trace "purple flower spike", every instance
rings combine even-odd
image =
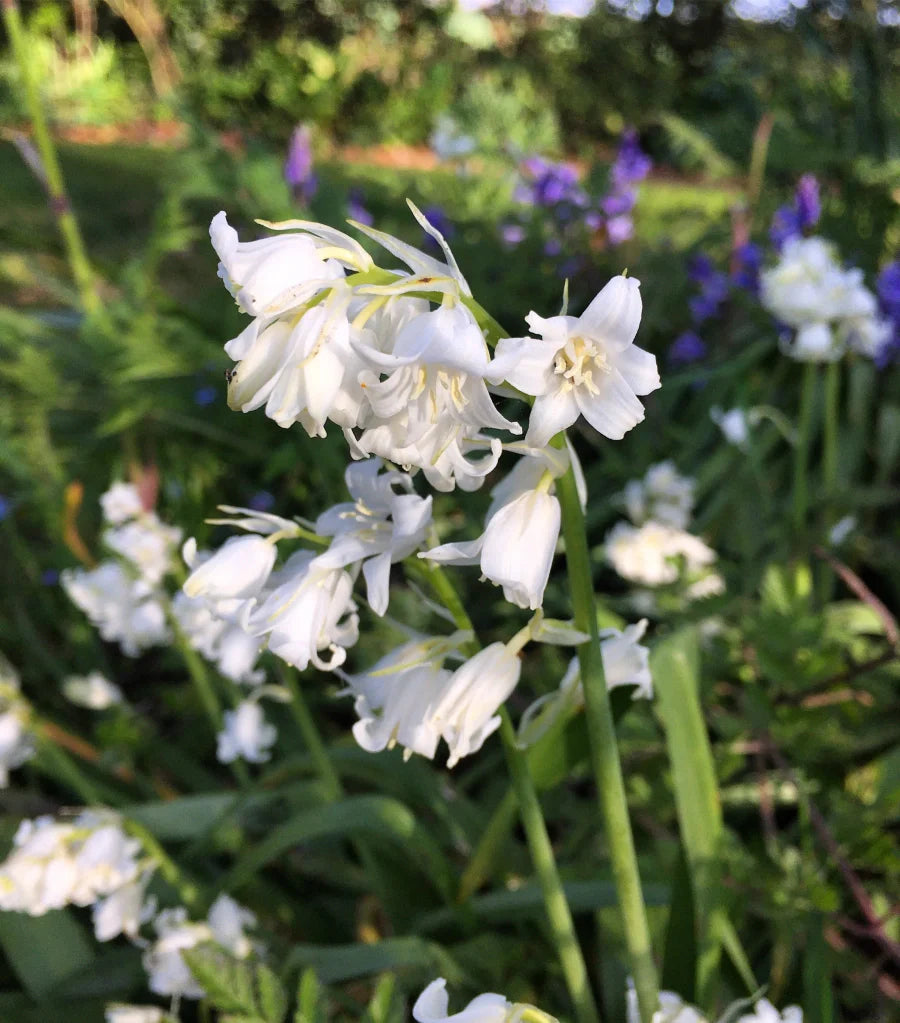
[[[208,406],[214,403],[218,395],[218,389],[211,385],[206,385],[197,389],[194,394],[194,403],[199,406],[204,407]]]
[[[630,188],[620,192],[614,192],[608,195],[602,200],[601,205],[603,210],[606,215],[611,217],[629,213],[635,206],[637,197],[635,190]]]
[[[611,171],[611,178],[616,190],[622,190],[630,184],[645,179],[652,167],[652,161],[640,148],[637,131],[630,127],[623,134],[618,153]]]
[[[711,279],[716,272],[715,267],[710,257],[702,253],[699,253],[691,257],[688,263],[688,275],[691,280],[700,284],[704,284]]]
[[[317,180],[313,171],[312,160],[311,133],[307,126],[303,125],[296,128],[292,134],[284,167],[284,176],[296,199],[307,205],[317,190]]]
[[[801,230],[814,227],[820,218],[821,210],[818,181],[813,174],[804,174],[799,180],[795,195],[795,208],[799,225]]]
[[[275,497],[270,493],[266,491],[259,491],[251,497],[248,503],[249,507],[255,511],[266,512],[270,511],[275,503]]]
[[[688,365],[704,358],[707,353],[707,345],[694,331],[685,331],[671,345],[668,352],[668,360],[673,365]]]
[[[889,317],[900,323],[900,258],[885,266],[877,278],[876,289],[882,308]]]
[[[732,280],[735,285],[754,294],[759,293],[759,276],[762,260],[762,251],[759,245],[752,242],[747,242],[734,249],[734,267],[732,275]]]

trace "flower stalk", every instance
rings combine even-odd
[[[598,791],[601,815],[612,866],[641,1016],[644,1023],[649,1023],[658,1007],[658,978],[652,952],[647,915],[641,885],[610,701],[604,673],[584,518],[572,467],[557,482],[557,493],[562,507],[562,525],[566,548],[566,560],[576,628],[590,635],[590,640],[578,647],[578,651],[590,745],[590,760]],[[559,447],[564,443],[564,435],[558,435],[554,442]]]
[[[800,410],[794,459],[793,500],[793,522],[795,533],[798,537],[802,535],[805,527],[808,504],[808,465],[816,387],[817,367],[815,363],[811,362],[805,366],[802,385]]]
[[[55,216],[65,245],[68,261],[86,313],[96,315],[102,311],[102,305],[96,286],[96,278],[89,261],[78,224],[69,201],[61,168],[45,116],[33,70],[33,64],[29,57],[27,36],[23,26],[17,0],[2,0],[3,19],[12,52],[23,85],[25,102],[41,161],[42,182],[47,192],[51,209]]]

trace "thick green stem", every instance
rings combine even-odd
[[[590,744],[590,760],[598,791],[601,814],[620,906],[632,973],[634,978],[642,1021],[649,1023],[658,1008],[658,983],[630,820],[609,695],[604,674],[584,518],[572,468],[556,484],[561,505],[568,574],[576,628],[591,636],[578,650]]]
[[[196,884],[185,876],[179,866],[168,854],[152,833],[143,825],[131,818],[124,818],[123,823],[124,830],[140,841],[148,855],[155,861],[161,875],[178,893],[181,900],[188,909],[197,910],[202,902],[201,893]]]
[[[538,875],[552,935],[579,1023],[598,1023],[599,1015],[590,985],[584,959],[578,942],[570,909],[566,899],[538,797],[523,751],[518,748],[514,729],[507,710],[504,706],[500,711],[501,719],[500,732],[515,793],[533,864]]]
[[[816,386],[817,367],[815,363],[808,363],[804,369],[796,443],[794,456],[793,503],[793,523],[795,535],[799,538],[804,534],[808,503],[808,464]]]
[[[23,28],[17,0],[2,0],[3,17],[13,56],[18,68],[24,90],[25,101],[41,160],[45,187],[65,245],[68,260],[85,311],[92,315],[103,311],[96,287],[96,280],[86,253],[78,224],[70,205],[55,147],[46,122],[32,63],[28,53],[28,38]]]
[[[534,784],[529,772],[525,756],[516,744],[515,734],[506,709],[501,707],[501,734],[532,861],[539,878],[552,934],[569,992],[580,1023],[598,1023],[599,1017],[588,980],[587,970],[577,938]],[[474,632],[473,624],[450,579],[439,565],[426,561],[424,573],[433,592],[451,614],[458,628]],[[477,652],[477,641],[473,640],[471,653]]]

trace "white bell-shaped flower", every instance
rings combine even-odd
[[[198,556],[196,542],[192,539],[187,541],[182,552],[186,562],[193,571],[184,584],[183,591],[191,598],[202,596],[212,601],[233,600],[245,600],[257,596],[267,581],[273,569],[276,557],[276,546],[269,539],[253,534],[231,537],[213,554],[204,558]]]
[[[276,585],[253,611],[247,621],[247,629],[252,635],[266,636],[269,649],[286,662],[303,670],[311,663],[322,670],[330,670],[340,665],[346,659],[346,648],[353,645],[358,637],[358,618],[352,597],[353,579],[349,572],[323,564],[308,551],[299,551],[292,555],[278,574]],[[329,650],[331,657],[326,662],[318,653]]]
[[[449,997],[446,990],[446,979],[439,978],[428,985],[416,1000],[412,1010],[413,1019],[419,1023],[506,1023],[514,1006],[503,995],[494,993],[485,993],[470,1001],[465,1008],[454,1014],[449,1013]]]
[[[519,657],[504,644],[499,642],[489,645],[454,671],[433,711],[432,720],[449,747],[448,768],[452,768],[461,758],[479,750],[485,739],[500,726],[500,717],[495,713],[514,690],[519,680],[521,665]]]
[[[158,938],[144,951],[143,966],[148,975],[148,987],[156,994],[195,999],[199,999],[205,996],[204,989],[199,985],[181,955],[183,951],[212,940],[214,936],[208,923],[193,923],[188,920],[186,908],[180,907],[162,911],[153,922]]]
[[[256,915],[223,892],[216,899],[210,908],[207,919],[214,940],[237,959],[245,959],[253,952],[253,944],[243,931],[248,928],[254,928],[257,923]]]
[[[554,472],[546,458],[541,456],[527,456],[522,458],[504,480],[494,489],[483,535],[472,541],[443,544],[419,555],[443,564],[479,564],[484,577],[503,588],[505,598],[520,607],[535,610],[541,606],[560,530],[561,513],[558,499],[549,492],[555,475],[560,475],[569,464],[565,457]]]
[[[110,487],[100,498],[101,507],[104,521],[110,525],[119,525],[140,515],[144,509],[138,488],[134,484],[126,483],[122,481],[115,481]]]
[[[500,339],[487,377],[495,383],[504,381],[535,398],[525,442],[543,448],[556,433],[569,427],[582,415],[601,435],[618,440],[644,418],[644,408],[636,396],[648,394],[661,386],[655,356],[633,345],[640,321],[642,308],[638,280],[621,276],[613,278],[599,293],[580,317],[558,316],[545,319],[532,312],[526,319],[532,330],[542,338],[527,337]]]
[[[679,563],[682,558],[686,573],[690,575],[708,567],[716,560],[715,552],[699,538],[682,530],[651,520],[637,528],[626,522],[617,523],[607,535],[605,545],[607,557],[618,574],[629,581],[655,586],[673,583],[679,579]]]
[[[678,529],[685,529],[690,521],[694,503],[694,480],[679,473],[670,459],[649,468],[642,480],[632,480],[627,483],[623,494],[627,512],[634,523],[639,525],[651,519]]]
[[[390,566],[409,556],[422,542],[431,520],[431,497],[421,498],[413,492],[410,476],[396,471],[385,471],[380,459],[375,458],[350,465],[345,474],[346,485],[355,501],[337,505],[320,515],[315,526],[318,535],[334,537],[329,549],[318,558],[320,565],[341,568],[360,562],[367,585],[368,601],[376,614],[383,615],[388,607]],[[397,493],[394,487],[400,487],[403,492]]]

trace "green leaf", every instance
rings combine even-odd
[[[699,647],[695,630],[687,627],[667,638],[651,651],[650,666],[658,699],[658,711],[665,730],[683,846],[690,872],[699,940],[697,972],[697,992],[702,1005],[709,1001],[709,988],[715,978],[720,954],[720,941],[714,925],[720,905],[719,855],[723,830],[721,806],[712,752],[700,704],[699,689]]]
[[[367,1020],[371,1023],[388,1023],[397,979],[393,973],[386,973],[379,978],[367,1009]]]
[[[318,1009],[322,986],[316,973],[312,967],[307,967],[303,972],[299,981],[297,995],[297,1009],[294,1016],[294,1023],[317,1023],[319,1014]]]
[[[287,995],[279,979],[271,969],[263,963],[257,967],[256,978],[259,1006],[263,1017],[267,1023],[282,1023],[287,1012],[288,1006]]]
[[[828,948],[824,935],[824,920],[820,914],[813,914],[810,919],[803,961],[803,1018],[806,1023],[834,1023],[834,1007],[832,991],[832,982]]]
[[[390,938],[374,944],[316,945],[296,945],[289,953],[286,964],[286,970],[304,967],[313,969],[322,983],[335,983],[405,967],[417,967],[430,975],[446,977],[451,984],[462,980],[463,972],[457,963],[441,946],[417,937]]]
[[[94,949],[82,926],[68,910],[51,911],[41,917],[31,917],[24,914],[8,912],[0,912],[0,944],[11,967],[22,984],[32,997],[39,1000],[44,998],[64,979],[88,968],[94,959]]]
[[[187,796],[164,802],[152,802],[125,808],[123,814],[148,828],[160,840],[184,840],[193,838],[207,831],[239,800],[235,793],[216,793]]]
[[[694,897],[687,860],[683,848],[679,848],[673,881],[671,904],[667,926],[662,971],[660,981],[662,989],[677,991],[687,1003],[696,1003],[696,974],[697,954],[695,924]]]
[[[428,877],[448,902],[452,895],[452,877],[449,866],[436,842],[418,822],[410,810],[396,800],[379,796],[359,796],[299,813],[274,830],[264,841],[244,854],[238,861],[226,881],[225,888],[231,890],[249,881],[259,870],[291,848],[320,838],[338,836],[344,837],[362,832],[391,839],[408,852],[411,863],[416,863],[424,876]]]
[[[222,1011],[258,1017],[258,1013],[253,988],[251,968],[247,964],[233,960],[221,949],[213,945],[206,945],[182,951],[182,957],[189,968],[194,978],[217,1008]]]

